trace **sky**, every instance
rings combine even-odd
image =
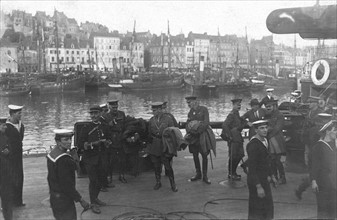
[[[250,0],[194,1],[190,0],[180,1],[147,1],[85,0],[60,1],[40,0],[35,1],[23,0],[0,0],[1,10],[9,14],[13,9],[22,10],[35,15],[36,11],[44,11],[49,15],[53,15],[54,7],[57,11],[64,12],[68,18],[75,18],[79,24],[86,21],[99,23],[108,27],[110,31],[117,30],[121,33],[125,33],[133,30],[134,22],[136,20],[136,32],[149,31],[154,34],[166,33],[169,20],[170,32],[173,35],[184,33],[186,37],[191,30],[194,33],[206,33],[212,35],[218,35],[218,29],[221,35],[232,34],[242,37],[246,35],[246,27],[248,39],[260,39],[264,36],[269,36],[273,34],[266,28],[266,17],[274,10],[282,8],[303,7],[308,7],[316,4],[316,0]],[[275,43],[293,46],[295,37],[297,47],[301,47],[311,45],[317,45],[317,40],[304,40],[300,37],[293,34],[280,35],[274,34],[273,37]],[[336,4],[336,0],[319,0],[320,5]]]

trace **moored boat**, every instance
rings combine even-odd
[[[2,76],[0,80],[0,96],[20,96],[29,94],[30,90],[30,87],[25,83],[23,78],[21,77],[23,76]]]

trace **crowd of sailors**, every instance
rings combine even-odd
[[[200,180],[208,185],[212,183],[207,175],[209,161],[216,152],[216,143],[215,136],[210,126],[208,107],[200,105],[197,96],[187,96],[185,101],[190,109],[185,126],[186,132],[184,137],[180,130],[181,127],[173,115],[166,110],[167,102],[155,102],[151,104],[153,115],[148,121],[128,116],[118,108],[118,100],[110,100],[106,103],[90,107],[89,112],[91,121],[84,124],[76,132],[76,149],[71,149],[72,138],[75,131],[59,128],[55,130],[55,146],[47,156],[48,180],[52,212],[56,219],[77,219],[75,202],[79,202],[85,210],[91,209],[93,213],[101,214],[100,206],[108,205],[99,199],[99,194],[115,186],[112,182],[113,172],[117,170],[119,174],[119,181],[126,184],[127,180],[125,176],[128,158],[131,164],[133,176],[138,174],[139,152],[143,152],[143,157],[147,156],[151,159],[155,176],[154,190],[159,190],[162,186],[161,181],[162,167],[169,180],[172,192],[178,191],[174,176],[173,159],[177,152],[188,147],[189,151],[193,156],[195,175],[188,180],[192,182]],[[241,176],[236,172],[240,163],[247,176],[249,195],[248,219],[272,219],[274,215],[273,201],[270,185],[275,186],[288,183],[281,158],[286,153],[285,140],[283,134],[285,119],[278,107],[278,101],[274,99],[273,89],[269,88],[266,96],[260,101],[254,98],[250,102],[251,109],[240,116],[242,98],[232,99],[232,109],[223,122],[221,137],[228,145],[228,181],[241,181]],[[336,146],[337,122],[332,114],[326,113],[320,99],[309,98],[309,110],[303,125],[302,139],[305,145],[305,160],[309,174],[294,192],[300,200],[303,191],[311,186],[317,197],[317,218],[336,218]],[[9,105],[9,117],[0,118],[0,187],[2,212],[5,219],[13,219],[13,207],[25,206],[22,200],[23,177],[22,142],[24,135],[24,126],[20,119],[23,106]],[[76,173],[85,170],[89,179],[89,202],[83,199],[75,187]],[[242,129],[249,127],[249,141],[244,151],[244,140],[242,136]],[[294,92],[295,104],[301,95]],[[245,151],[249,159],[243,161]],[[199,153],[202,160],[200,165]]]

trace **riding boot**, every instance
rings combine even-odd
[[[208,165],[208,161],[207,157],[205,158],[203,158],[202,163],[203,180],[205,183],[210,184],[211,184],[211,182],[208,178],[207,175]]]
[[[154,185],[154,190],[158,190],[162,185],[161,184],[161,175],[159,174],[155,174],[156,182],[155,187]]]
[[[171,184],[171,188],[173,192],[177,192],[178,190],[177,185],[176,187],[175,181],[173,176],[169,176],[170,184]]]
[[[195,181],[201,179],[202,175],[201,177],[201,170],[200,163],[198,155],[193,155],[194,162],[196,171],[196,175],[191,178],[190,177],[190,181]]]

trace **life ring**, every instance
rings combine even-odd
[[[330,73],[330,68],[329,63],[325,60],[319,60],[317,61],[316,61],[312,68],[311,73],[311,78],[314,84],[318,86],[322,85],[328,80]],[[322,64],[324,68],[324,74],[322,78],[318,80],[317,77],[316,73],[318,69],[318,67]]]

